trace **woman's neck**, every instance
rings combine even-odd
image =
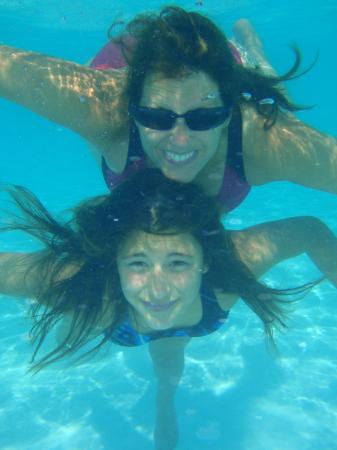
[[[198,186],[202,188],[205,194],[211,196],[216,196],[219,192],[221,188],[223,181],[226,162],[227,159],[228,135],[227,127],[226,129],[222,134],[217,151],[216,152],[206,165],[199,173],[196,177],[194,181]]]

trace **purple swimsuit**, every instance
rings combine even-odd
[[[231,121],[228,130],[228,152],[223,181],[222,185],[218,194],[218,198],[228,212],[238,206],[245,198],[248,194],[251,188],[245,178],[242,155],[242,120],[239,108],[234,108]],[[112,171],[108,166],[104,158],[102,158],[102,170],[105,181],[110,190],[127,178],[136,172],[146,167],[146,160],[139,136],[137,128],[133,126],[130,133],[130,141],[127,161],[126,166],[123,172],[119,174]],[[119,44],[111,41],[100,50],[91,63],[91,67],[101,70],[115,69],[119,69],[126,66],[126,62]],[[238,52],[232,44],[231,49],[235,58],[238,63],[242,63]]]

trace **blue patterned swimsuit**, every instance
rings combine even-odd
[[[154,340],[170,337],[181,337],[185,336],[190,337],[198,337],[207,335],[219,329],[224,323],[228,317],[229,311],[223,311],[218,304],[217,300],[213,292],[204,286],[201,287],[202,316],[201,320],[196,324],[189,327],[176,328],[144,334],[138,332],[131,326],[131,318],[128,317],[121,323],[117,327],[109,338],[113,342],[122,346],[138,346]]]

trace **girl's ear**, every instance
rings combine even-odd
[[[206,264],[203,265],[202,274],[203,274],[207,273],[209,269],[208,265]]]

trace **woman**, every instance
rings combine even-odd
[[[159,13],[138,16],[128,24],[124,33],[113,41],[115,61],[94,61],[95,67],[102,69],[116,66],[116,70],[99,70],[9,47],[2,47],[0,54],[0,95],[29,108],[39,114],[72,129],[90,142],[98,152],[106,182],[111,189],[130,174],[147,167],[157,167],[169,178],[184,182],[195,181],[209,195],[216,196],[222,201],[224,211],[233,208],[243,200],[252,186],[279,180],[285,180],[331,192],[336,192],[337,141],[298,120],[288,112],[299,110],[285,95],[280,83],[297,77],[300,58],[297,51],[294,66],[282,77],[264,74],[260,67],[246,67],[240,63],[238,53],[213,22],[196,12],[187,12],[181,8],[167,7]],[[244,21],[236,24],[236,35],[255,49],[258,65],[264,58]]]
[[[314,285],[315,281],[299,289],[283,290],[269,288],[255,279],[279,261],[307,252],[319,269],[337,286],[337,241],[330,231],[317,219],[302,217],[263,224],[240,231],[225,231],[221,222],[220,208],[216,201],[204,195],[196,185],[175,182],[167,178],[158,170],[146,170],[121,184],[109,195],[94,198],[82,204],[74,210],[73,218],[66,224],[55,220],[29,192],[19,187],[10,191],[21,214],[14,215],[15,223],[2,228],[7,230],[20,229],[32,235],[43,243],[43,249],[33,253],[0,253],[0,292],[11,296],[36,298],[36,303],[32,307],[33,328],[32,333],[36,346],[33,358],[33,369],[38,370],[58,359],[74,355],[95,338],[101,339],[93,345],[92,352],[111,341],[117,345],[130,346],[148,344],[158,382],[155,439],[157,449],[173,449],[177,443],[178,435],[174,406],[174,394],[184,371],[184,349],[191,338],[209,334],[223,326],[229,312],[240,296],[263,322],[268,343],[273,345],[273,329],[286,327],[286,308],[291,301],[288,294],[294,294]],[[64,323],[63,337],[53,350],[35,362],[36,356],[48,334],[60,321]],[[325,239],[317,242],[317,232]]]

